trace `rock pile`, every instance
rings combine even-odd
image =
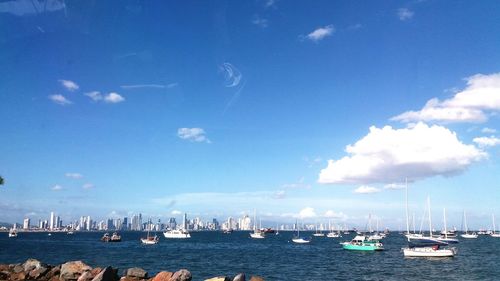
[[[174,272],[162,271],[153,276],[148,276],[148,272],[138,267],[131,268],[124,270],[122,276],[119,276],[118,269],[109,266],[104,268],[97,267],[93,268],[81,261],[71,261],[60,265],[54,266],[43,263],[35,259],[29,259],[21,264],[0,264],[0,281],[7,280],[17,281],[22,280],[57,281],[192,281],[192,275],[188,270],[184,269]],[[241,273],[231,278],[226,276],[207,279],[204,281],[246,281],[245,274]],[[265,281],[261,277],[253,276],[248,281]]]

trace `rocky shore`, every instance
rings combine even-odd
[[[137,267],[122,270],[120,275],[118,268],[113,268],[109,266],[104,268],[98,267],[93,268],[81,261],[70,261],[60,265],[51,265],[43,263],[35,259],[29,259],[23,263],[15,264],[0,264],[0,281],[5,280],[11,280],[15,281],[20,280],[60,281],[181,281],[202,280],[200,279],[194,279],[189,271],[185,269],[181,269],[175,272],[166,271],[162,271],[153,276],[149,276],[148,272],[142,269]],[[207,279],[204,281],[247,281],[246,277],[243,272],[233,277],[225,276],[219,276]],[[248,281],[264,281],[263,277],[253,276]]]

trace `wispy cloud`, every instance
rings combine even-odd
[[[241,73],[233,64],[226,62],[227,63],[223,63],[220,67],[220,70],[223,72],[225,80],[225,86],[230,88],[238,86],[240,83],[242,78],[242,74]]]
[[[150,88],[156,88],[161,89],[169,87],[167,86],[169,85],[157,84],[138,84],[134,85],[125,85],[119,86],[123,89],[133,89]]]
[[[96,186],[94,184],[90,183],[86,183],[82,185],[83,190],[84,189],[88,189],[86,190],[90,189],[92,189]]]
[[[171,210],[171,215],[177,216],[175,215],[180,215],[183,213],[181,211],[177,210],[173,210],[172,212]]]
[[[402,21],[406,21],[412,19],[415,13],[407,8],[400,8],[399,10],[398,8],[397,14],[398,18]]]
[[[115,92],[112,92],[104,96],[104,102],[109,103],[119,103],[125,101],[125,97],[124,99],[122,96]]]
[[[359,194],[368,194],[377,193],[381,191],[380,189],[370,186],[362,185],[355,189],[353,192]]]
[[[372,183],[393,183],[405,178],[416,180],[440,175],[449,176],[461,173],[474,163],[486,158],[488,154],[472,145],[463,144],[458,138],[456,134],[445,127],[436,125],[430,126],[423,123],[419,123],[413,126],[401,129],[394,129],[390,126],[384,126],[383,128],[371,127],[368,134],[352,145],[348,145],[345,150],[349,155],[337,160],[328,160],[328,166],[321,171],[318,182],[326,184],[351,183],[367,184]]]
[[[83,178],[83,175],[79,173],[65,173],[65,177],[71,178],[74,179],[79,179]]]
[[[75,91],[79,89],[79,86],[74,82],[70,80],[67,80],[61,79],[57,81],[59,81],[63,87],[69,91]]]
[[[206,136],[206,132],[201,128],[179,128],[177,132],[177,136],[182,139],[187,140],[193,142],[202,142],[211,143],[211,142]]]
[[[264,7],[267,8],[275,7],[277,0],[266,0],[264,4]]]
[[[61,105],[68,105],[73,103],[62,95],[60,94],[55,94],[53,95],[49,95],[48,98],[55,103]]]
[[[482,133],[493,134],[497,132],[497,130],[492,128],[490,128],[486,127],[481,130]]]
[[[349,30],[357,30],[362,28],[364,26],[360,23],[356,23],[356,24],[351,25],[346,28]]]
[[[99,101],[103,99],[103,95],[98,91],[94,91],[90,92],[84,93],[84,95],[89,97],[90,98],[94,101]]]
[[[500,145],[500,138],[498,138],[494,136],[489,136],[491,137],[478,137],[473,139],[473,141],[481,147],[491,147],[495,146]]]
[[[326,26],[317,28],[306,36],[306,38],[312,41],[317,42],[327,37],[332,35],[335,31],[335,29],[333,25],[328,25]]]
[[[269,21],[267,19],[263,18],[262,19],[259,15],[255,15],[252,20],[252,24],[256,25],[262,28],[264,28],[268,27]]]
[[[65,5],[63,0],[39,0],[35,1],[25,0],[16,0],[14,1],[10,1],[0,2],[0,13],[9,13],[18,16],[46,13],[47,12],[53,12],[65,9]]]
[[[51,187],[51,190],[54,191],[59,191],[63,189],[64,188],[60,185],[53,185],[55,186]]]
[[[384,189],[395,190],[397,190],[405,188],[405,185],[400,183],[392,183],[384,185]]]

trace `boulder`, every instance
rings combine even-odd
[[[91,271],[87,271],[83,272],[78,278],[77,281],[91,281],[93,279],[93,275],[92,275]]]
[[[0,271],[9,271],[10,268],[9,265],[5,264],[0,264]]]
[[[118,280],[117,271],[111,267],[109,266],[99,272],[92,280],[93,281],[114,281]]]
[[[152,280],[153,281],[169,281],[171,278],[173,274],[172,272],[162,271],[157,274],[156,275]]]
[[[171,277],[170,281],[190,281],[192,280],[192,276],[190,272],[189,271],[185,269],[182,269],[178,271],[174,273],[175,274]]]
[[[244,273],[240,273],[236,275],[232,280],[233,281],[243,281],[247,280],[245,279],[245,275]]]
[[[60,270],[61,269],[60,266],[56,266],[56,267],[51,268],[47,274],[46,272],[45,279],[49,280],[53,278],[53,277],[58,279],[59,278]]]
[[[96,267],[92,269],[91,272],[93,276],[97,276],[103,269],[99,267]]]
[[[252,276],[250,280],[251,281],[264,281],[264,279],[262,277],[258,276]]]
[[[10,280],[10,273],[7,271],[4,270],[0,271],[0,280]]]
[[[64,263],[61,267],[60,274],[60,280],[76,280],[85,272],[90,271],[93,269],[92,268],[81,261],[70,261],[72,262],[68,262]]]
[[[44,267],[48,267],[45,265],[41,265],[43,264],[39,261],[35,259],[29,259],[25,261],[22,266],[23,266],[25,272],[29,272],[35,269],[39,268],[43,266]]]
[[[10,266],[12,271],[15,273],[19,273],[24,272],[24,267],[20,264],[15,264]]]
[[[8,280],[16,281],[25,280],[26,280],[26,274],[24,272],[21,272],[17,273],[13,273],[11,274],[9,279]]]
[[[204,280],[207,281],[231,281],[231,278],[224,276],[222,277],[215,277],[208,279]]]
[[[50,268],[48,267],[41,266],[36,268],[35,268],[30,271],[28,275],[29,275],[30,279],[38,279],[43,276],[48,272],[50,271]]]
[[[120,278],[120,281],[138,281],[143,280],[145,279],[141,279],[137,277],[125,276],[124,276]]]
[[[127,271],[126,276],[129,277],[136,277],[142,279],[143,279],[147,278],[148,274],[146,271],[141,268],[135,267],[133,268],[129,268]]]

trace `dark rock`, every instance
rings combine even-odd
[[[152,280],[153,281],[169,281],[173,274],[172,272],[162,271],[163,272],[159,272]]]
[[[245,275],[244,273],[240,273],[236,275],[232,280],[233,281],[244,281],[246,280]]]
[[[49,280],[53,277],[57,277],[58,279],[60,272],[60,266],[56,266],[56,267],[51,268],[47,274],[45,275],[45,279]]]
[[[118,280],[117,271],[111,267],[108,266],[99,272],[92,280],[93,281],[114,281]]]
[[[135,267],[133,268],[129,268],[127,271],[126,276],[129,277],[135,277],[143,279],[147,278],[148,274],[146,271],[141,268]]]
[[[5,264],[0,264],[0,271],[9,271],[10,269],[9,265]]]
[[[94,277],[91,273],[91,271],[87,271],[83,272],[78,278],[77,281],[91,281]]]
[[[40,277],[45,275],[50,270],[49,267],[39,266],[41,267],[35,268],[29,272],[29,277],[32,279],[39,279]]]
[[[264,279],[262,277],[258,276],[252,276],[250,280],[251,281],[264,281]]]
[[[0,272],[0,280],[10,280],[10,273],[8,271],[4,270],[3,270],[1,271]]]
[[[81,261],[70,261],[72,262],[68,262],[64,263],[61,267],[60,276],[60,280],[76,280],[85,272],[90,271],[93,269],[92,268]]]
[[[17,281],[21,280],[25,280],[26,278],[26,274],[24,272],[20,272],[18,273],[13,273],[11,274],[9,279],[7,280]]]
[[[171,277],[170,281],[191,281],[192,277],[191,273],[187,270],[186,269],[182,269],[178,271],[174,273],[175,274]]]

